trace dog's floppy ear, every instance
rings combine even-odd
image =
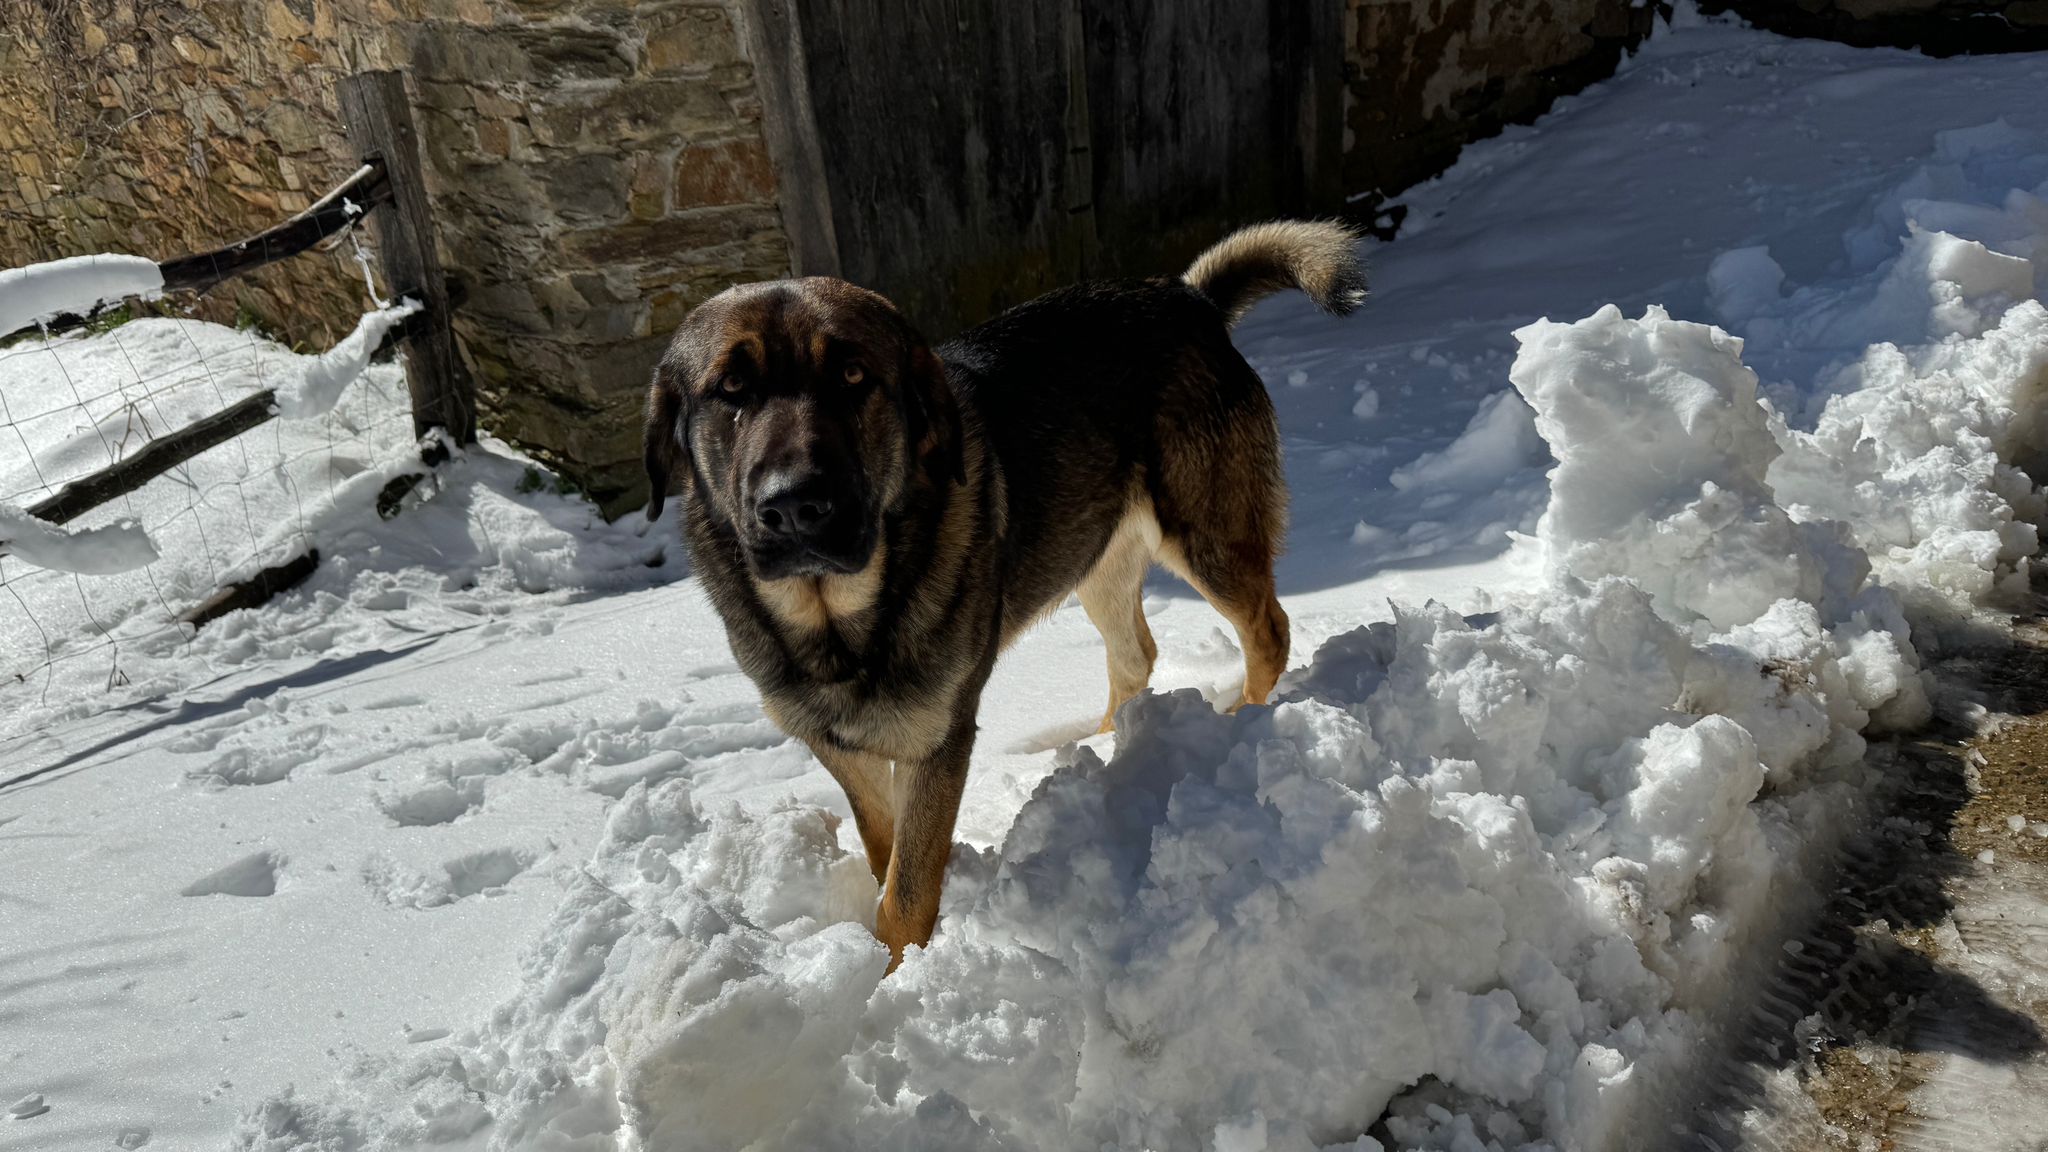
[[[687,441],[688,432],[683,420],[687,402],[681,390],[680,376],[666,359],[655,370],[648,398],[644,431],[644,457],[650,492],[645,516],[651,521],[660,515],[672,480],[679,467],[687,474],[693,471]]]
[[[966,469],[961,416],[956,396],[945,376],[945,369],[938,357],[922,344],[917,344],[910,355],[904,387],[908,397],[909,438],[921,463],[935,478],[942,474],[950,475],[955,482],[966,483]]]

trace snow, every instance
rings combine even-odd
[[[115,254],[96,254],[73,257],[0,271],[0,336],[8,335],[65,314],[89,315],[102,306],[133,297],[152,299],[162,292],[163,280],[156,262],[140,257]]]
[[[1417,488],[1491,492],[1510,474],[1543,460],[1544,446],[1533,423],[1531,409],[1511,392],[1500,392],[1484,399],[1462,433],[1444,449],[1425,453],[1388,474],[1388,483],[1399,492]]]
[[[518,577],[478,544],[466,553],[489,571],[481,597],[462,594],[464,553],[412,536],[374,542],[376,493],[396,474],[419,471],[405,382],[398,364],[371,364],[323,417],[271,422],[66,525],[69,531],[138,523],[165,559],[144,567],[80,582],[27,570],[28,555],[0,556],[0,672],[18,693],[0,706],[0,739],[24,737],[64,716],[85,717],[122,703],[181,692],[233,670],[325,651],[359,651],[473,621],[497,580],[516,588]],[[0,446],[0,499],[25,506],[140,449],[155,434],[189,424],[258,392],[296,381],[321,362],[248,333],[188,320],[145,318],[94,336],[73,335],[0,348]],[[235,578],[283,561],[308,545],[319,547],[342,572],[374,571],[359,595],[389,605],[386,611],[339,619],[327,601],[196,636],[168,621]],[[492,496],[463,493],[455,496],[489,526]],[[526,565],[547,565],[550,545],[537,540]],[[517,479],[520,465],[501,465],[494,474]],[[518,536],[509,530],[504,541],[521,555]],[[346,580],[327,594],[348,597]]]
[[[85,575],[108,575],[132,570],[155,562],[160,551],[141,526],[129,521],[100,527],[74,530],[42,520],[13,505],[0,502],[0,555],[19,557],[22,561],[43,568]]]
[[[1099,641],[1072,605],[1015,645],[991,681],[937,937],[893,974],[866,928],[875,888],[831,780],[763,717],[665,523],[607,525],[500,444],[465,451],[421,504],[386,523],[368,505],[409,448],[397,428],[292,474],[327,559],[304,590],[185,639],[124,645],[125,686],[81,658],[0,690],[10,766],[50,772],[0,795],[0,857],[29,933],[0,1092],[44,1094],[50,1111],[0,1126],[0,1147],[98,1146],[144,1130],[166,1146],[568,1148],[1558,1149],[1611,1147],[1661,1127],[1745,957],[1782,941],[1773,922],[1867,792],[1864,739],[1926,718],[1922,651],[1987,620],[2036,549],[2044,434],[2039,198],[2048,175],[2048,63],[2025,56],[1944,61],[1781,39],[1687,15],[1611,81],[1484,145],[1412,197],[1408,233],[1374,252],[1375,299],[1347,322],[1277,298],[1242,323],[1237,340],[1273,387],[1287,448],[1296,524],[1280,573],[1296,654],[1274,706],[1220,715],[1242,661],[1200,600],[1161,576],[1147,596],[1161,664],[1115,736],[1090,736],[1104,686]],[[210,326],[144,321],[0,362],[10,403],[68,400],[66,380],[205,347],[221,389],[248,392],[305,360]],[[296,518],[274,463],[303,445],[256,435],[232,481],[267,523]],[[374,365],[331,414],[268,434],[295,437],[400,401],[392,371]],[[146,491],[133,512],[162,543],[161,579],[203,571],[205,551],[160,532]],[[99,435],[63,419],[38,458],[86,461]],[[148,621],[152,603],[137,591],[118,628]]]
[[[418,302],[409,298],[365,314],[346,338],[305,366],[302,375],[277,390],[278,415],[286,419],[307,419],[326,415],[333,411],[344,389],[359,378],[369,366],[370,356],[389,331],[422,308]]]

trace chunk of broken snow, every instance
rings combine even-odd
[[[64,314],[89,314],[99,307],[129,297],[154,298],[162,292],[162,275],[156,263],[145,258],[119,254],[96,254],[68,258],[0,271],[0,336],[39,324]]]
[[[71,529],[44,521],[13,505],[0,503],[0,555],[16,557],[33,566],[85,575],[108,575],[146,566],[159,558],[159,550],[140,524],[126,520],[100,528]]]
[[[344,390],[367,368],[371,356],[389,330],[420,309],[418,301],[407,298],[395,304],[365,314],[349,335],[306,367],[301,377],[280,387],[276,393],[279,415],[286,419],[305,419],[319,417],[332,411]]]
[[[1461,434],[1441,451],[1428,452],[1392,472],[1388,482],[1398,491],[1421,490],[1470,491],[1493,489],[1508,475],[1542,458],[1545,444],[1537,432],[1530,407],[1512,391],[1501,391],[1485,397]]]

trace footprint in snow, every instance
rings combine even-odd
[[[417,707],[427,703],[426,697],[416,694],[401,694],[379,698],[362,705],[364,711],[377,711]]]
[[[484,796],[483,777],[469,776],[450,781],[442,780],[433,781],[413,790],[381,798],[377,802],[383,813],[401,827],[436,826],[450,823],[481,805]]]
[[[473,853],[447,862],[443,866],[449,877],[448,889],[457,899],[501,889],[530,865],[533,859],[531,855],[508,849],[497,849]]]
[[[243,897],[266,897],[274,894],[277,886],[277,876],[285,859],[275,851],[265,850],[246,856],[192,882],[181,890],[181,895],[189,897],[216,895]]]
[[[532,851],[503,848],[473,852],[442,863],[443,878],[416,873],[387,858],[371,858],[362,869],[362,879],[375,898],[392,907],[423,909],[442,907],[473,896],[502,896],[506,885],[532,865],[537,857]]]
[[[43,1093],[32,1093],[15,1102],[8,1110],[9,1117],[14,1120],[23,1120],[42,1115],[50,1110]]]
[[[286,739],[282,747],[238,747],[225,752],[206,767],[186,773],[187,780],[205,787],[256,786],[271,784],[287,779],[298,766],[319,759],[326,734],[325,725],[317,725],[298,731]]]
[[[386,794],[376,799],[380,809],[399,826],[432,826],[450,823],[483,805],[487,779],[501,775],[513,768],[520,758],[516,752],[494,746],[481,749],[473,749],[449,759],[428,765],[423,773],[423,783],[408,790]]]

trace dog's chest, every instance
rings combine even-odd
[[[861,751],[894,760],[914,760],[931,752],[943,741],[952,724],[956,693],[947,684],[922,685],[921,690],[899,692],[878,690],[864,683],[800,679],[764,693],[764,707],[784,730],[805,741]]]

